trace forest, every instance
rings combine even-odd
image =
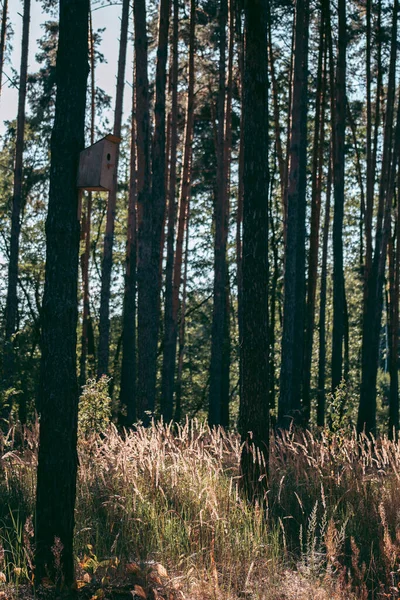
[[[0,0],[0,600],[68,598],[167,600],[394,600],[400,598],[400,434],[399,410],[400,250],[400,0]]]

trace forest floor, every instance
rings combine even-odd
[[[289,433],[271,441],[270,472],[263,504],[248,504],[240,490],[240,442],[237,435],[213,431],[195,420],[175,430],[160,424],[121,434],[111,425],[105,433],[81,439],[79,443],[79,480],[77,493],[75,547],[77,559],[76,597],[91,600],[105,600],[141,598],[151,600],[335,600],[399,598],[400,538],[400,444],[383,439],[376,442],[345,432]],[[37,428],[26,429],[23,435],[14,427],[7,437],[0,438],[0,600],[32,597],[33,515],[37,453]],[[35,597],[44,600],[55,598],[54,583],[48,580]]]

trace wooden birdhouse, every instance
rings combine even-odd
[[[80,160],[78,173],[77,188],[84,189],[90,191],[111,191],[113,184],[113,178],[116,165],[116,154],[118,146],[121,140],[119,137],[109,134],[80,153]]]

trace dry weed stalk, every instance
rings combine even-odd
[[[106,432],[81,439],[79,446],[80,467],[77,503],[76,552],[81,555],[89,543],[100,557],[118,556],[125,563],[154,561],[164,564],[186,598],[237,598],[242,595],[267,600],[290,598],[329,598],[334,600],[366,597],[367,587],[374,598],[389,585],[399,566],[400,538],[400,444],[386,438],[375,440],[363,436],[289,431],[271,440],[270,473],[266,506],[251,507],[242,497],[239,487],[240,443],[238,437],[219,429],[211,431],[201,422],[193,421],[177,427],[154,422],[151,427],[121,432],[111,425]],[[35,484],[37,431],[36,427],[17,435],[15,429],[0,440],[0,516],[6,523],[9,506],[19,507],[25,517],[32,513]],[[293,596],[293,587],[298,588],[298,596]]]

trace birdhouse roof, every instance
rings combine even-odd
[[[122,138],[119,137],[112,134],[107,134],[107,135],[102,138],[101,138],[95,142],[91,145],[85,148],[84,150],[87,150],[106,140],[112,142],[110,143],[118,144],[120,143]]]
[[[112,142],[117,144],[120,143],[122,138],[112,134],[108,134],[103,138],[101,139],[106,139]]]

